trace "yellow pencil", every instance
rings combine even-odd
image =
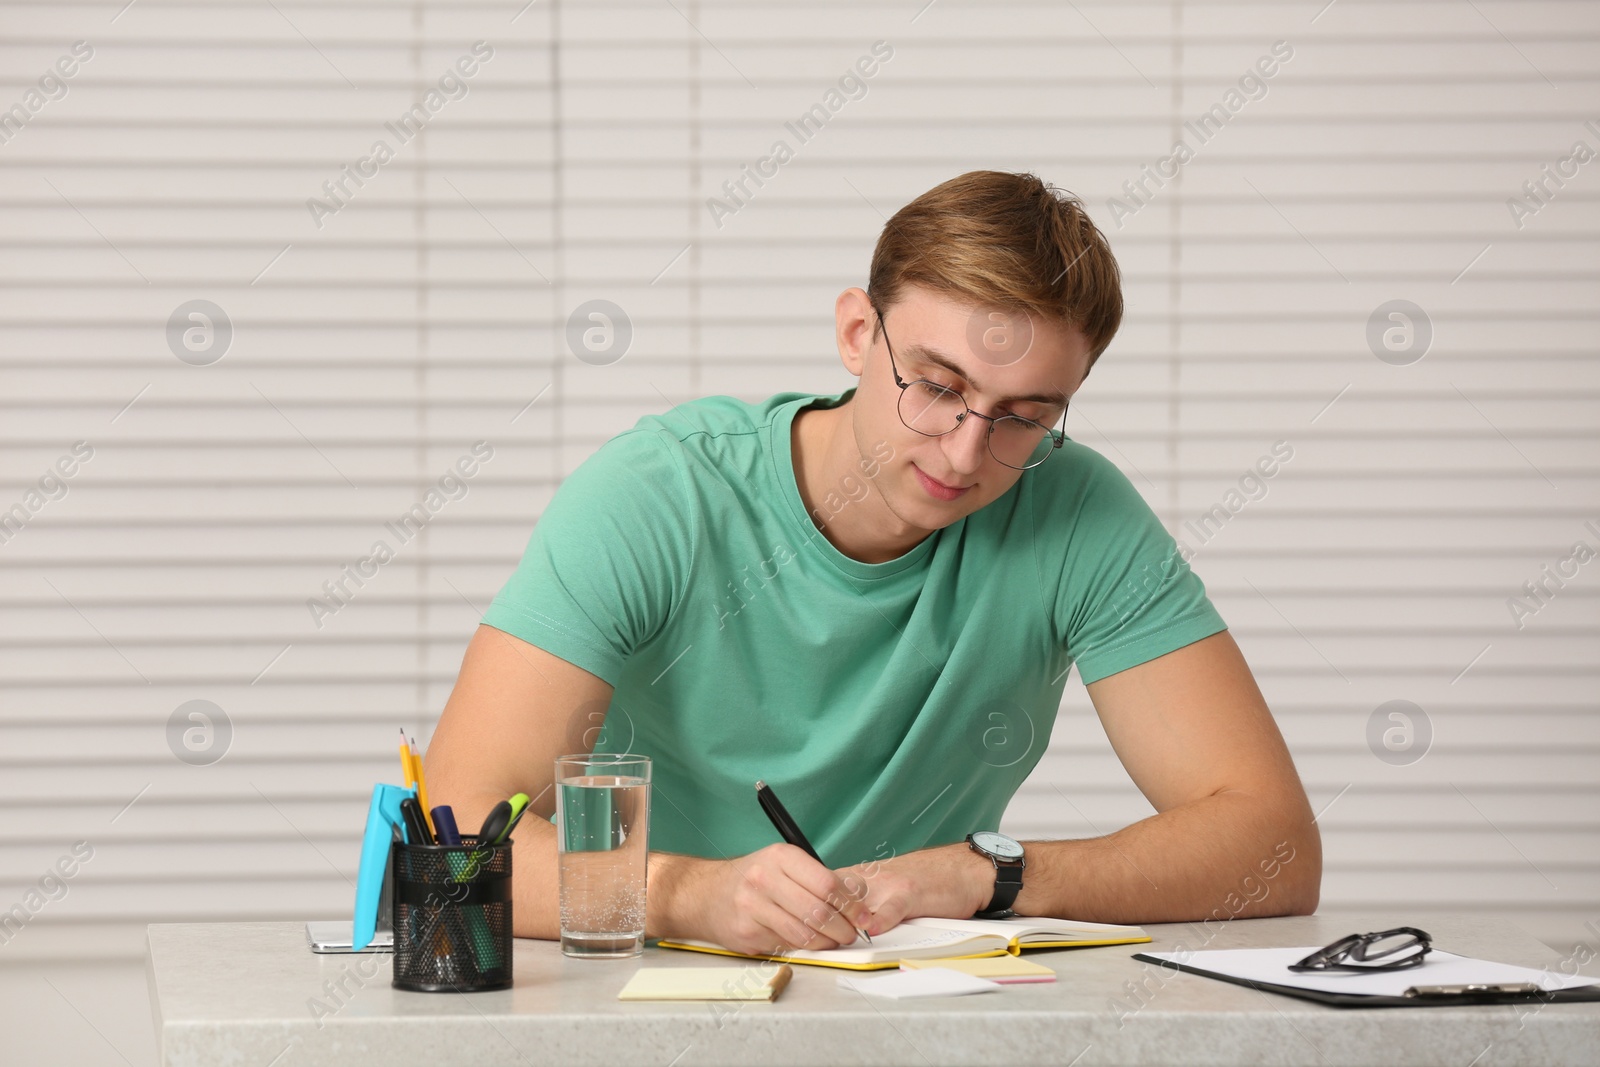
[[[417,789],[417,799],[430,835],[437,839],[423,779],[421,758],[417,753],[413,742],[409,742],[402,727],[400,731],[402,739],[399,749],[406,786]]]
[[[418,801],[431,834],[437,842],[437,831],[433,821],[425,783],[422,758],[416,747],[414,739],[409,742],[410,757],[418,795]]]
[[[404,781],[407,787],[414,787],[416,783],[416,776],[413,768],[411,750],[402,727],[400,731],[402,738],[399,749]]]

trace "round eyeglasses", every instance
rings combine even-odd
[[[1062,428],[1057,430],[1035,421],[1014,415],[992,417],[971,409],[960,392],[924,379],[907,382],[899,374],[881,311],[875,310],[888,350],[895,381],[901,392],[898,404],[899,417],[907,427],[926,436],[941,436],[959,428],[969,414],[990,422],[986,445],[996,461],[1013,469],[1026,470],[1039,465],[1065,443],[1064,427],[1067,403],[1063,400]]]

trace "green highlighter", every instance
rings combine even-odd
[[[488,815],[476,839],[478,844],[499,844],[508,839],[511,832],[527,809],[529,798],[525,793],[518,793],[506,801],[499,802]]]
[[[481,846],[502,844],[508,839],[515,826],[527,809],[529,798],[525,793],[518,793],[508,800],[497,803],[486,818],[475,840],[477,847],[466,858],[466,864],[458,874],[456,881],[470,881],[477,873],[483,859]]]
[[[501,801],[492,809],[475,840],[476,845],[496,845],[504,842],[527,809],[529,798],[525,793],[518,793],[507,801]],[[500,962],[482,915],[469,910],[468,921],[473,939],[475,952],[481,968],[494,969],[499,967]],[[477,875],[483,854],[479,847],[467,855],[450,854],[449,862],[458,883],[470,882]]]

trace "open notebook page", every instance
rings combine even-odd
[[[896,960],[907,954],[935,957],[943,955],[963,955],[978,952],[997,952],[1005,947],[1005,939],[986,933],[903,924],[875,936],[869,946],[863,938],[850,946],[827,950],[791,950],[784,953],[782,958],[798,961],[808,960],[844,964],[865,964]],[[721,948],[711,943],[685,940],[678,944],[713,949]]]

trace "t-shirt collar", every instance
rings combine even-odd
[[[779,405],[769,425],[770,438],[768,452],[772,459],[774,476],[788,505],[788,512],[799,538],[809,547],[801,550],[816,552],[842,573],[860,579],[884,579],[922,563],[931,550],[941,531],[935,531],[901,556],[881,563],[866,563],[847,556],[838,550],[818,528],[807,513],[799,490],[792,448],[793,421],[798,412],[810,407],[829,408],[848,402],[857,388],[853,386],[838,394],[808,394]]]

